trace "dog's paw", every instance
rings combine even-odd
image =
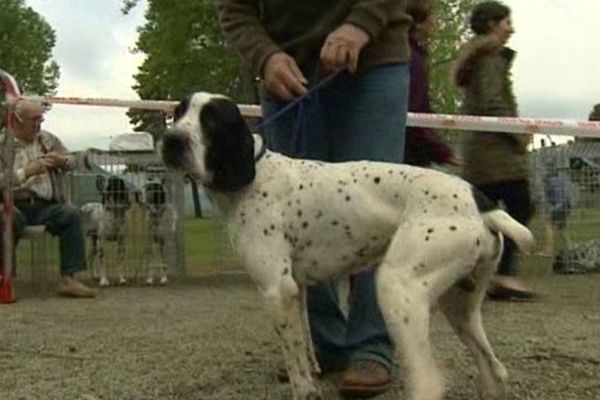
[[[127,280],[123,277],[120,277],[119,281],[119,285],[125,285],[127,284]]]
[[[154,277],[150,276],[148,277],[147,277],[145,282],[146,284],[146,285],[150,286],[154,284]]]
[[[165,286],[168,282],[168,280],[167,276],[163,276],[160,280],[160,284],[161,286]]]
[[[110,286],[110,282],[107,277],[101,277],[100,279],[99,286],[102,287],[108,287]]]

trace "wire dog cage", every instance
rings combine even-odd
[[[557,273],[577,273],[600,272],[600,210],[600,141],[580,140],[565,144],[539,148],[532,152],[531,163],[531,174],[532,194],[538,211],[543,217],[544,254],[553,257],[553,270]]]
[[[168,172],[157,154],[152,150],[135,151],[129,150],[104,150],[90,149],[79,154],[77,168],[69,176],[69,201],[82,209],[86,234],[88,238],[88,268],[93,278],[98,279],[101,286],[140,282],[165,284],[170,277],[179,278],[185,275],[184,235],[182,221],[183,211],[183,177],[179,174]]]

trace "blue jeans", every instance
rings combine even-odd
[[[72,205],[52,202],[39,203],[29,204],[25,203],[16,205],[14,209],[14,221],[13,225],[15,232],[15,243],[26,225],[45,225],[48,232],[59,238],[60,268],[61,276],[71,276],[86,269],[85,245],[85,241],[83,229],[83,219],[78,209]]]
[[[294,157],[334,162],[357,160],[401,162],[404,150],[409,78],[408,64],[395,64],[377,68],[357,77],[343,72],[326,86],[313,93],[301,103],[268,125],[263,129],[269,149]],[[309,319],[314,343],[324,357],[374,360],[390,368],[393,360],[393,348],[377,303],[374,273],[367,270],[351,277],[351,290],[348,319],[340,312],[336,284],[329,284],[310,288],[308,292]],[[265,99],[261,105],[266,119],[286,105],[286,103]]]

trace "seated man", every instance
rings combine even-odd
[[[85,248],[81,216],[78,209],[64,202],[63,183],[63,172],[73,166],[73,160],[66,155],[66,149],[60,140],[52,134],[40,129],[45,109],[40,102],[25,100],[16,105],[14,133],[15,139],[15,158],[13,175],[14,205],[14,229],[16,242],[25,225],[45,225],[48,232],[59,237],[60,253],[60,265],[62,278],[58,286],[59,294],[71,297],[94,297],[96,293],[74,277],[76,273],[86,269]],[[0,154],[2,154],[4,143],[4,132],[0,136]],[[2,166],[0,176],[7,170]]]

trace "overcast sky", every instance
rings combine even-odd
[[[600,0],[505,0],[512,9],[516,33],[508,44],[518,52],[513,72],[516,92],[522,116],[570,119],[587,119],[592,106],[600,101]],[[143,59],[141,55],[132,54],[137,35],[136,28],[144,23],[145,0],[127,16],[120,13],[122,0],[26,0],[27,4],[43,16],[56,32],[57,40],[53,56],[62,69],[57,96],[99,97],[133,99],[138,97],[131,88],[134,82],[132,77]],[[45,128],[58,134],[70,149],[76,150],[92,146],[106,149],[110,136],[133,131],[125,114],[126,109],[55,105],[47,115]]]

